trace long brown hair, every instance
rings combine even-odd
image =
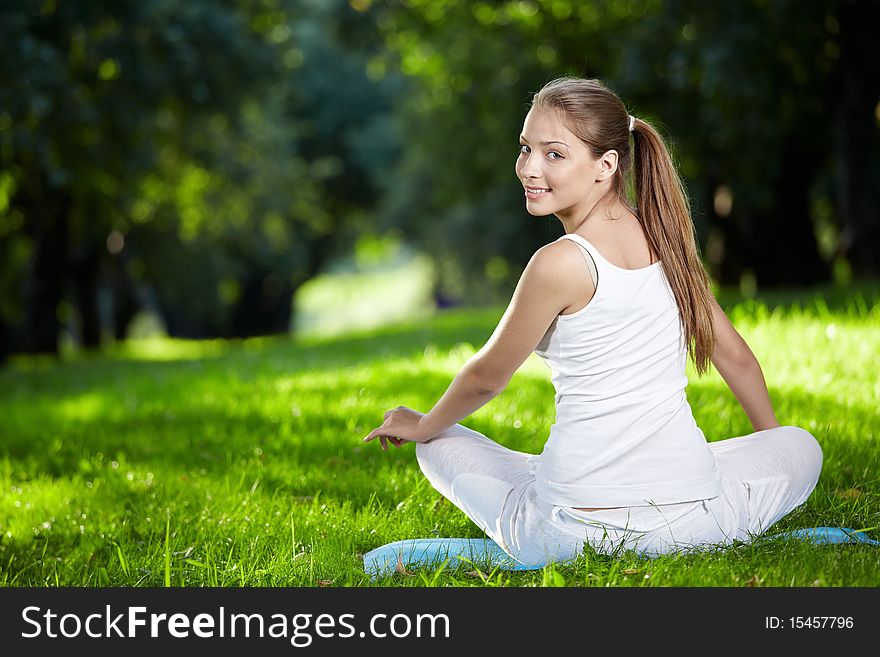
[[[699,256],[687,193],[663,138],[648,122],[636,118],[632,134],[629,130],[629,113],[618,96],[599,80],[563,77],[547,83],[532,99],[532,106],[557,110],[572,133],[580,138],[597,158],[612,149],[618,152],[618,167],[609,193],[615,194],[621,203],[633,209],[645,232],[651,247],[658,257],[679,309],[685,344],[699,376],[707,372],[715,344],[715,333],[712,316],[710,279]],[[637,204],[630,203],[627,189],[632,186]],[[633,138],[632,153],[629,140],[631,133]]]

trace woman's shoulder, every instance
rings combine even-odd
[[[565,277],[570,275],[573,266],[576,266],[578,262],[583,260],[581,253],[581,247],[571,239],[567,239],[563,236],[554,241],[544,245],[535,251],[531,261],[552,273]]]
[[[580,247],[573,240],[560,238],[537,249],[523,273],[523,278],[541,287],[545,294],[551,295],[566,308],[578,303],[584,295],[592,293],[591,280],[589,275],[581,276],[577,273],[586,269],[585,260]],[[584,285],[573,284],[573,280],[584,281]]]
[[[559,237],[555,240],[544,245],[537,249],[535,253],[549,254],[554,257],[564,257],[564,254],[577,254],[579,249],[572,236],[567,234]]]

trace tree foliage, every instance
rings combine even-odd
[[[0,356],[10,350],[56,352],[60,327],[70,327],[84,346],[96,346],[109,336],[122,339],[139,308],[156,308],[172,336],[248,336],[289,330],[295,290],[363,236],[394,228],[436,258],[436,294],[474,301],[505,297],[531,253],[563,232],[556,220],[528,216],[514,169],[519,133],[531,95],[553,77],[572,75],[602,78],[634,113],[664,133],[689,189],[701,249],[713,279],[724,284],[772,286],[878,276],[880,154],[878,48],[872,29],[880,20],[880,3],[864,0],[799,3],[792,0],[754,0],[710,6],[693,0],[617,0],[602,4],[561,0],[245,0],[141,1],[32,0],[0,5]]]
[[[512,169],[516,141],[529,97],[547,80],[564,74],[601,78],[620,95],[632,113],[651,122],[664,133],[690,191],[698,234],[711,276],[723,284],[808,284],[838,278],[877,276],[880,266],[876,253],[868,255],[860,237],[876,242],[879,222],[876,184],[878,169],[878,79],[866,62],[877,60],[878,48],[869,26],[879,21],[877,2],[798,3],[785,0],[754,0],[717,6],[693,1],[582,3],[563,0],[390,3],[385,35],[391,58],[402,71],[418,81],[421,89],[406,100],[407,152],[399,177],[409,180],[389,202],[388,216],[458,264],[446,284],[465,297],[490,293],[474,285],[488,276],[506,290],[536,244],[562,233],[552,219],[547,226],[526,214]],[[849,55],[855,44],[863,49],[861,61]],[[475,247],[457,256],[461,242]]]
[[[85,346],[97,346],[109,315],[119,338],[139,306],[153,302],[173,336],[253,335],[289,330],[292,291],[316,273],[357,221],[366,222],[376,193],[374,177],[393,155],[393,139],[374,146],[369,136],[384,128],[394,76],[379,85],[367,78],[362,51],[376,47],[372,21],[343,3],[197,1],[184,4],[153,0],[142,2],[35,2],[0,9],[0,76],[10,83],[0,86],[0,176],[3,300],[0,334],[20,349],[55,352],[60,325],[70,314]]]

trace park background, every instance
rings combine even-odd
[[[880,284],[880,79],[876,74],[880,3],[861,0],[800,3],[780,0],[637,2],[390,0],[224,0],[105,2],[39,0],[0,7],[0,538],[0,585],[338,585],[370,583],[360,568],[361,554],[388,541],[425,536],[480,536],[480,532],[423,481],[409,448],[387,454],[358,444],[388,408],[403,404],[427,412],[469,356],[488,339],[530,254],[563,233],[558,220],[528,216],[513,167],[528,99],[546,81],[564,74],[600,78],[621,96],[630,112],[664,133],[688,189],[698,243],[717,296],[758,357],[782,422],[807,427],[822,443],[826,467],[812,500],[779,527],[839,525],[877,533]],[[573,565],[524,574],[467,569],[395,574],[381,584],[877,585],[876,548],[741,545],[725,554],[641,562],[630,555],[585,555]],[[502,394],[465,423],[515,449],[538,452],[554,415],[547,369],[531,357]],[[749,433],[749,423],[715,371],[699,380],[689,365],[688,397],[709,441]]]

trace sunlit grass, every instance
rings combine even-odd
[[[572,565],[551,566],[535,572],[486,571],[470,568],[392,576],[372,582],[362,571],[362,553],[392,540],[436,536],[481,536],[481,531],[426,483],[414,460],[412,446],[386,452],[360,441],[390,407],[402,404],[425,411],[438,399],[465,360],[487,340],[504,308],[447,311],[432,317],[337,336],[197,342],[159,338],[123,344],[99,356],[70,357],[61,363],[20,358],[0,373],[0,582],[9,586],[313,586],[322,585],[605,586],[877,586],[878,548],[858,545],[816,546],[794,543],[737,545],[723,552],[641,560],[626,554],[603,557],[588,550]],[[806,505],[780,521],[773,531],[823,525],[876,529],[880,521],[878,478],[880,310],[877,297],[859,291],[825,305],[802,293],[776,308],[754,301],[728,306],[729,314],[761,362],[781,422],[807,427],[822,444],[826,460],[818,487]],[[554,415],[552,386],[546,368],[533,355],[500,396],[463,422],[514,449],[539,452]],[[691,370],[688,396],[698,422],[710,441],[750,432],[749,422],[715,371],[699,380]]]
[[[321,275],[305,284],[298,292],[296,298],[296,312],[292,327],[298,335],[340,335],[355,329],[368,329],[407,319],[428,317],[433,310],[430,289],[433,266],[429,258],[423,255],[405,259],[393,268],[364,271],[341,272]]]

